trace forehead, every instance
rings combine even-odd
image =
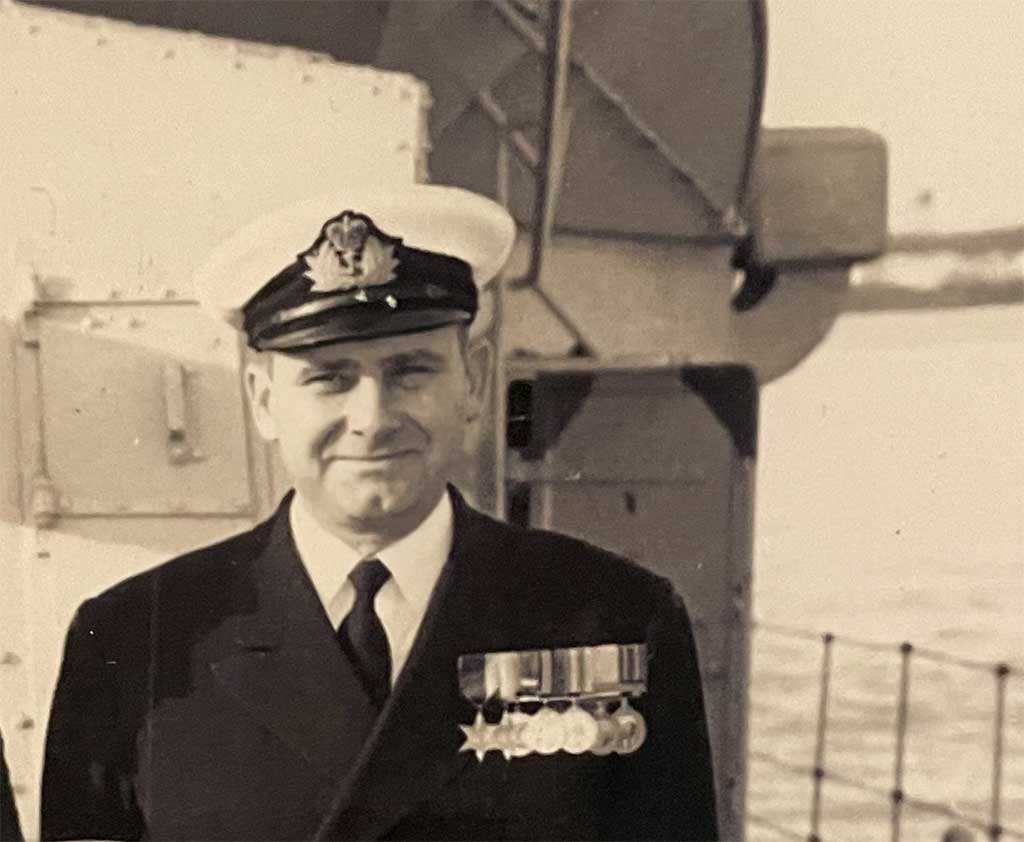
[[[420,355],[428,355],[445,359],[454,359],[458,353],[457,328],[452,324],[433,330],[367,339],[333,343],[306,350],[274,354],[275,364],[279,361],[290,366],[348,366],[369,367],[384,364],[397,358]]]

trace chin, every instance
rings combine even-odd
[[[370,521],[400,516],[422,505],[424,495],[421,489],[406,483],[384,482],[375,483],[365,482],[357,489],[352,489],[335,496],[335,504],[349,518],[356,521]]]
[[[398,520],[417,514],[425,518],[436,503],[440,492],[444,491],[444,482],[438,484],[430,473],[419,470],[407,470],[413,466],[406,465],[404,471],[364,470],[353,472],[338,469],[345,467],[344,463],[334,463],[328,473],[316,483],[316,497],[321,501],[322,509],[339,522],[347,522],[357,528],[361,523],[372,530],[374,522],[386,521],[392,518]]]

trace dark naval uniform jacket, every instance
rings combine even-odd
[[[471,509],[452,488],[455,518],[453,547],[408,660],[382,712],[376,711],[341,648],[293,543],[288,516],[289,495],[269,521],[224,542],[192,552],[125,581],[81,606],[70,629],[49,724],[43,780],[41,830],[44,839],[282,840],[319,839],[717,839],[711,763],[698,665],[687,612],[668,582],[618,557],[567,536],[509,526]],[[632,755],[533,755],[508,759],[492,751],[480,763],[472,752],[459,751],[464,738],[458,726],[472,722],[475,708],[460,695],[456,663],[459,654],[647,641],[649,691],[633,704],[645,716],[649,735]]]
[[[17,808],[14,798],[13,787],[4,754],[2,733],[0,736],[0,842],[19,842],[23,840]]]

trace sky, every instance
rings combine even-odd
[[[1021,650],[1019,608],[1024,595],[1024,507],[1024,342],[1024,309],[1014,306],[914,313],[846,314],[800,366],[762,390],[755,538],[756,612],[767,618],[888,640],[904,637],[983,658],[1010,657]],[[769,56],[764,125],[861,126],[884,135],[889,151],[891,233],[968,231],[1024,225],[1024,2],[1020,0],[769,0]],[[942,275],[942,265],[920,265],[920,279],[908,275],[911,267],[893,264],[891,273],[920,286]]]
[[[970,231],[1024,225],[1024,35],[1024,3],[1019,0],[768,0],[768,73],[763,123],[768,126],[858,126],[876,131],[886,139],[889,151],[890,229],[893,233]]]

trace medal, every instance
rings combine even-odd
[[[520,684],[520,657],[518,652],[502,652],[500,653],[490,653],[485,656],[484,681],[486,698],[500,698],[504,703],[512,702],[516,700]]]
[[[615,644],[605,644],[588,648],[583,679],[583,690],[588,693],[605,693],[618,694],[620,687],[620,656],[619,647]]]
[[[481,654],[461,655],[457,661],[457,667],[460,690],[464,698],[465,698],[477,707],[481,706],[488,698],[486,683],[486,656]]]
[[[543,707],[530,717],[523,727],[522,738],[525,745],[538,754],[545,755],[554,754],[563,747],[564,737],[561,715],[549,707]]]
[[[512,757],[523,757],[528,755],[532,752],[530,748],[526,743],[524,737],[524,730],[530,719],[529,715],[521,711],[516,710],[509,714],[510,725],[514,732],[515,746],[510,752]]]
[[[495,726],[488,724],[484,719],[482,711],[478,709],[472,725],[459,725],[465,736],[465,741],[458,751],[473,751],[476,755],[478,762],[482,762],[486,753],[496,747],[494,739]]]
[[[620,754],[630,754],[638,750],[645,740],[647,731],[646,723],[642,714],[631,706],[627,697],[622,700],[622,705],[612,718],[616,725],[617,733],[614,743],[614,751]]]
[[[598,730],[597,737],[590,749],[591,753],[597,756],[605,756],[614,752],[618,729],[616,723],[609,715],[607,701],[600,701],[593,717]]]
[[[566,752],[576,755],[582,754],[591,749],[599,738],[599,729],[596,721],[592,715],[574,702],[571,706],[560,715],[563,731],[562,747]]]
[[[603,643],[595,645],[545,649],[495,651],[460,655],[457,661],[460,694],[477,708],[472,725],[458,725],[465,737],[459,751],[473,752],[481,763],[488,752],[499,751],[506,761],[531,754],[550,755],[563,751],[572,755],[632,754],[641,748],[648,734],[643,714],[629,703],[647,692],[648,651],[645,643]],[[486,704],[501,704],[501,722],[489,724],[482,713]],[[535,713],[528,714],[521,708],[539,703]],[[617,701],[620,707],[611,714],[611,703]]]
[[[620,665],[620,690],[631,695],[636,695],[646,691],[647,677],[647,649],[645,644],[631,644],[619,647]]]
[[[551,676],[550,687],[548,691],[551,695],[565,697],[573,697],[579,695],[583,689],[583,675],[586,650],[583,646],[551,650]]]
[[[526,744],[523,739],[523,732],[530,717],[521,711],[513,711],[505,710],[495,732],[495,740],[499,749],[507,761],[514,757],[524,757],[531,753],[531,749]]]

